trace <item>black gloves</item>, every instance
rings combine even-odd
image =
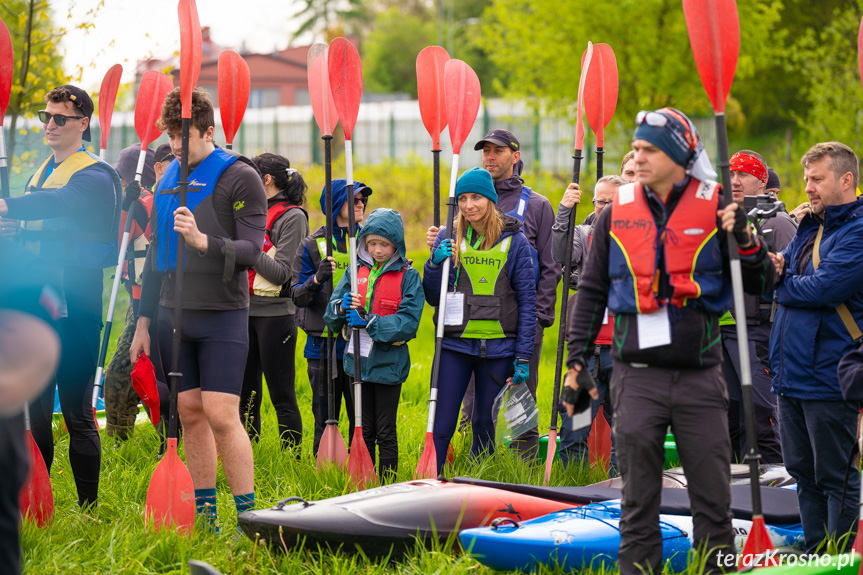
[[[315,280],[319,285],[323,285],[331,278],[333,274],[332,267],[332,262],[328,259],[324,258],[321,262],[318,267],[315,276]]]
[[[564,385],[561,391],[561,400],[574,406],[574,413],[580,413],[589,407],[591,399],[589,391],[595,388],[595,384],[592,375],[588,369],[583,366],[576,377],[576,382],[579,388],[577,391],[571,387]]]
[[[736,240],[740,246],[748,246],[753,241],[751,236],[748,232],[749,223],[745,212],[741,205],[735,211],[735,218],[732,232]]]
[[[128,212],[129,209],[134,201],[139,199],[141,194],[141,188],[139,183],[133,180],[131,183],[126,186],[125,193],[122,206],[122,210]]]

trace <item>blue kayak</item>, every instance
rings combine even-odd
[[[58,388],[55,386],[53,414],[56,415],[62,415],[60,404]],[[101,394],[97,399],[97,413],[104,413],[105,409],[104,400]]]
[[[527,521],[500,520],[490,527],[467,529],[460,532],[459,536],[462,547],[483,564],[498,570],[532,571],[541,565],[551,567],[558,566],[566,570],[598,569],[603,566],[610,567],[617,561],[619,544],[620,502],[618,500],[591,504],[553,513]],[[688,553],[692,546],[693,521],[683,500],[666,502],[664,490],[660,521],[664,560],[672,571],[680,572],[687,568]],[[803,541],[802,527],[798,515],[786,512],[778,515],[765,513],[768,531],[775,547],[801,546]],[[741,549],[751,528],[751,511],[747,516],[745,504],[734,510],[733,528],[736,546]],[[768,499],[781,505],[786,498],[796,512],[796,494],[792,491],[769,488],[772,492],[781,490],[785,493],[772,493]],[[768,523],[772,519],[780,523]]]

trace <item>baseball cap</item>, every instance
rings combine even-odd
[[[135,178],[138,162],[140,155],[140,143],[135,143],[120,152],[115,168],[123,180],[128,184],[132,182]],[[141,181],[141,186],[146,189],[151,189],[155,181],[154,160],[154,154],[149,148],[146,152]]]
[[[171,160],[175,158],[173,151],[169,143],[164,143],[156,148],[154,156],[154,161],[158,163]]]
[[[496,145],[509,147],[512,151],[520,151],[520,144],[518,140],[512,132],[505,130],[500,129],[490,131],[485,137],[484,139],[476,143],[474,149],[477,150],[481,150],[486,142]]]
[[[94,109],[93,101],[87,92],[76,86],[67,84],[57,88],[66,90],[69,94],[69,99],[78,110],[80,110],[81,114],[91,120]],[[82,139],[86,141],[91,141],[90,125],[88,124],[87,129],[83,132]]]

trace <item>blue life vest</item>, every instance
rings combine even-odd
[[[532,190],[528,186],[523,186],[519,200],[516,206],[512,211],[506,212],[506,214],[515,217],[523,224],[525,219],[526,212]],[[529,241],[528,244],[534,270],[536,283],[539,284],[540,278],[540,273],[538,255],[538,251]]]
[[[174,211],[179,208],[179,193],[178,184],[180,176],[180,162],[176,159],[171,162],[159,184],[155,199],[157,244],[156,249],[156,269],[162,273],[176,270],[178,233],[174,231]],[[216,184],[224,171],[236,161],[237,157],[217,147],[213,152],[198,165],[189,175],[186,206],[192,212],[215,191]],[[184,259],[184,270],[188,267]]]

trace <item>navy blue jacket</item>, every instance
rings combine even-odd
[[[506,237],[512,236],[507,261],[509,282],[516,294],[518,306],[518,334],[516,338],[486,339],[486,357],[492,359],[515,357],[528,359],[532,356],[537,323],[536,300],[537,289],[529,242],[521,230],[521,223],[512,216],[504,215],[504,228],[498,244]],[[439,305],[442,266],[433,266],[430,259],[424,264],[423,285],[426,300],[431,306]],[[481,350],[480,340],[464,338],[443,337],[442,348],[479,357]],[[443,239],[447,236],[445,226],[439,232],[431,251],[432,255]],[[456,270],[451,265],[448,286],[452,290],[456,279]]]
[[[772,390],[776,394],[804,400],[843,400],[836,371],[840,358],[857,348],[835,308],[844,301],[859,327],[863,324],[863,267],[859,264],[863,251],[863,202],[859,199],[854,202],[825,208],[824,231],[820,249],[820,262],[818,270],[814,270],[811,258],[812,248],[820,221],[810,214],[804,217],[793,240],[782,253],[785,259],[785,270],[776,292],[780,306],[775,319],[770,346],[770,362],[774,375]]]

